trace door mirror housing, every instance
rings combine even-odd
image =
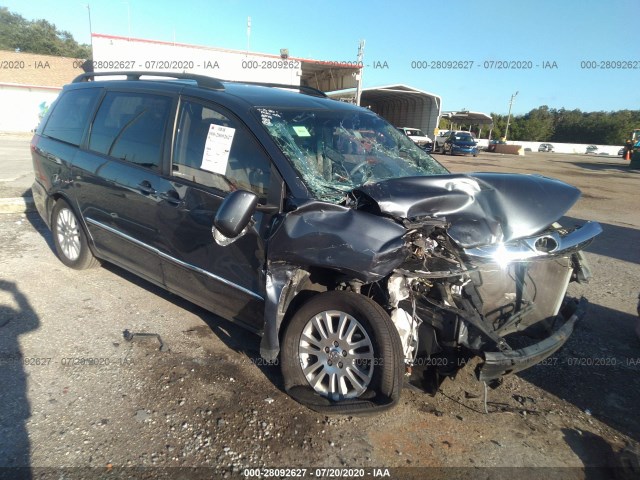
[[[254,193],[242,190],[237,190],[229,194],[222,203],[214,219],[214,226],[224,236],[230,238],[236,238],[249,223],[258,203],[258,196]]]

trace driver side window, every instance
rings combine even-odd
[[[173,157],[172,174],[223,192],[230,192],[236,190],[245,190],[255,192],[261,200],[266,200],[268,192],[270,169],[270,160],[245,126],[237,120],[210,106],[187,100],[181,105]]]

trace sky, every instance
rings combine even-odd
[[[438,1],[330,0],[311,2],[288,0],[189,0],[175,1],[153,0],[17,0],[0,0],[0,5],[30,20],[44,18],[61,30],[69,31],[79,43],[91,43],[87,3],[91,13],[91,32],[241,50],[247,50],[247,17],[251,17],[250,51],[278,55],[281,48],[288,48],[291,56],[330,61],[356,61],[359,40],[365,40],[363,83],[365,88],[393,84],[404,84],[442,96],[442,110],[466,110],[507,114],[511,97],[518,91],[512,106],[512,114],[523,114],[539,106],[587,111],[613,111],[623,109],[640,110],[640,38],[637,27],[640,17],[640,1],[636,0],[457,0],[453,2]],[[465,68],[453,69],[453,61]],[[504,65],[515,68],[495,68]]]

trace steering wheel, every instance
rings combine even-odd
[[[349,173],[350,176],[352,176],[364,167],[369,165],[369,162],[365,160],[356,165]]]

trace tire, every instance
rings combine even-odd
[[[301,403],[318,412],[341,414],[367,413],[391,407],[399,400],[404,371],[401,342],[396,328],[383,308],[372,300],[360,294],[342,291],[331,291],[315,295],[294,314],[284,333],[281,352],[282,372],[287,393]]]
[[[78,270],[96,267],[99,263],[92,253],[88,244],[86,235],[77,217],[67,202],[63,200],[58,200],[55,205],[52,214],[52,232],[56,253],[61,262],[68,267]]]

